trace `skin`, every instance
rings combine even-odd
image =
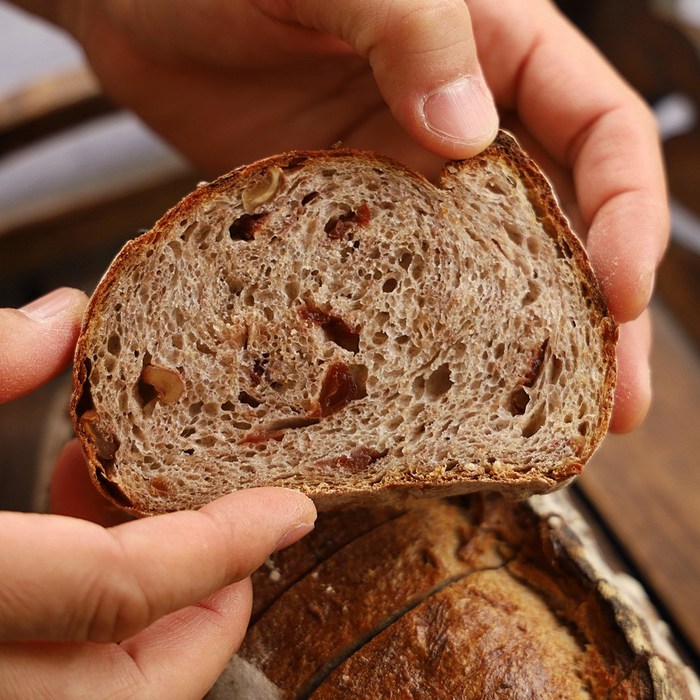
[[[313,504],[303,494],[285,489],[254,489],[225,496],[196,512],[183,512],[128,522],[102,499],[92,486],[76,441],[69,443],[59,457],[51,492],[53,514],[0,513],[0,689],[7,700],[31,698],[94,699],[96,687],[103,698],[202,698],[240,644],[248,622],[252,601],[249,575],[275,551],[294,542],[312,529],[316,514]],[[87,297],[76,290],[60,289],[22,309],[0,309],[0,394],[5,402],[34,389],[60,371],[73,350]]]
[[[68,29],[81,44],[105,91],[116,101],[136,113],[210,177],[271,153],[294,148],[324,148],[336,143],[386,152],[432,177],[446,158],[465,158],[479,152],[492,141],[499,123],[513,131],[549,175],[571,220],[585,244],[613,315],[622,325],[618,354],[619,374],[612,428],[619,433],[635,428],[650,404],[648,303],[669,232],[666,189],[655,121],[646,106],[548,0],[373,0],[198,0],[26,0],[17,3]],[[2,540],[28,560],[25,571],[13,579],[10,554],[0,559],[0,570],[9,577],[0,598],[0,619],[9,620],[20,609],[24,626],[10,627],[0,655],[0,686],[12,688],[11,697],[28,697],[50,677],[54,688],[76,688],[70,698],[89,697],[95,673],[115,691],[113,697],[155,697],[155,688],[172,690],[168,697],[195,697],[212,682],[238,643],[247,622],[249,595],[245,576],[271,551],[283,530],[302,533],[313,519],[312,507],[292,492],[240,493],[213,504],[204,513],[170,516],[103,529],[65,517],[87,518],[112,526],[116,517],[91,489],[75,445],[69,445],[59,460],[52,490],[54,509],[66,516],[3,515]],[[0,310],[0,399],[9,400],[48,380],[70,356],[84,299],[76,292],[63,290],[65,307],[48,321],[28,322],[24,311]],[[94,606],[71,606],[71,589],[80,584],[64,570],[66,558],[59,545],[69,537],[88,579],[105,586],[104,566],[116,567],[137,584],[137,593],[106,590]],[[32,570],[51,573],[49,609],[38,591],[27,599]],[[206,557],[192,543],[220,542],[220,528],[236,546],[215,545]],[[167,588],[169,566],[182,566],[181,592]],[[213,572],[195,586],[187,576],[211,566]],[[160,543],[177,539],[179,532],[184,545],[160,551]],[[147,607],[143,604],[144,576],[149,580]],[[99,601],[118,601],[106,614]],[[62,599],[69,607],[68,623],[60,611]],[[139,548],[154,540],[147,558]],[[255,538],[245,537],[247,527],[255,528]]]

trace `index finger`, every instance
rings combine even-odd
[[[479,46],[482,64],[499,103],[517,111],[521,121],[556,161],[572,170],[578,203],[587,232],[587,249],[615,319],[622,322],[636,318],[647,304],[652,290],[655,271],[666,247],[670,227],[663,163],[656,124],[650,110],[588,41],[557,11],[553,3],[543,0],[529,4],[526,15],[521,3],[509,0],[496,4],[478,0],[470,4],[478,41],[481,29],[509,13],[518,18],[499,31],[484,32],[484,44]],[[506,54],[510,69],[503,69]]]
[[[119,641],[143,629],[161,616],[196,602],[231,583],[243,579],[264,562],[271,552],[310,531],[316,512],[309,498],[291,490],[267,488],[243,491],[221,498],[198,511],[177,512],[127,523],[108,529],[88,522],[61,516],[8,513],[0,514],[0,575],[4,583],[0,591],[0,639]]]

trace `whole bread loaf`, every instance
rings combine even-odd
[[[546,180],[508,134],[501,133],[494,144],[477,158],[447,164],[437,185],[380,155],[344,150],[284,154],[244,167],[197,189],[119,254],[91,299],[76,351],[73,419],[97,485],[119,505],[138,514],[196,507],[232,490],[266,484],[302,489],[323,509],[364,503],[397,504],[412,496],[451,495],[489,488],[519,498],[557,488],[578,474],[605,434],[611,410],[617,333],[582,247],[558,209]]]
[[[255,613],[243,645],[208,696],[209,700],[365,699],[556,700],[585,699],[681,700],[699,697],[696,677],[681,663],[651,608],[636,605],[626,591],[637,583],[606,566],[573,505],[559,493],[541,497],[535,502],[513,502],[495,494],[475,494],[460,499],[428,501],[405,512],[363,510],[321,515],[313,534],[286,550],[277,553],[253,576]]]

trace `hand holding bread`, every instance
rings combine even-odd
[[[548,0],[452,1],[437,4],[414,0],[331,2],[323,0],[206,2],[194,4],[155,0],[137,4],[112,0],[94,3],[45,3],[38,0],[19,3],[40,9],[76,35],[109,95],[136,113],[212,177],[278,151],[326,148],[340,139],[345,145],[384,153],[430,176],[439,172],[441,158],[463,158],[476,154],[493,139],[497,124],[494,101],[503,121],[553,181],[566,211],[586,245],[613,317],[622,325],[619,355],[621,366],[611,430],[621,432],[633,429],[646,414],[651,394],[648,364],[649,322],[644,312],[653,288],[654,275],[669,236],[669,217],[656,123],[649,109]]]
[[[545,0],[524,4],[515,0],[432,3],[413,1],[329,3],[320,0],[182,3],[157,0],[136,4],[110,0],[90,3],[20,0],[16,3],[58,22],[80,40],[105,89],[117,102],[129,108],[211,175],[218,175],[239,164],[293,148],[319,149],[341,140],[348,146],[380,151],[432,176],[442,158],[463,158],[480,152],[497,132],[494,100],[504,120],[556,184],[561,202],[587,246],[606,301],[593,297],[594,309],[608,308],[621,327],[618,386],[611,427],[627,431],[641,420],[649,401],[647,320],[642,315],[669,229],[662,170],[653,120],[641,102]],[[224,664],[223,656],[241,637],[221,633],[220,621],[240,632],[248,611],[245,584],[236,584],[201,606],[187,607],[145,629],[138,639],[155,647],[168,635],[181,642],[182,697],[194,697]],[[536,407],[531,396],[547,360],[551,379],[554,353],[551,337],[544,335],[523,354],[519,387],[508,389],[510,422],[520,428],[520,440],[535,436],[543,427],[523,417]],[[57,641],[41,647],[7,640],[0,668],[0,680],[19,698],[34,693],[26,684],[43,678],[37,671],[64,657],[68,647]],[[66,527],[79,536],[86,533],[77,524],[46,519],[13,542],[24,560],[43,572],[52,561],[57,571],[77,552],[75,543],[61,538],[45,558],[41,553]],[[151,362],[142,365],[138,393],[143,415],[157,416],[180,402],[189,381],[170,365]],[[324,422],[365,399],[364,371],[345,361],[315,385]],[[609,414],[609,382],[602,382],[604,398],[600,413],[571,424],[586,424],[586,433],[564,447],[567,466],[538,481],[544,489],[567,479],[592,449]],[[322,306],[308,304],[296,319],[320,339],[336,338],[336,353],[354,355],[356,329]],[[72,664],[62,664],[66,682],[52,687],[85,687],[86,697],[95,691],[96,647],[70,645]],[[148,677],[161,690],[164,657],[138,653],[138,644],[120,659],[132,670],[134,657],[147,675],[122,675],[122,696],[133,697],[132,681],[143,684]],[[75,334],[74,322],[55,344],[47,343],[34,353],[37,382],[57,371]],[[101,437],[102,420],[82,413],[84,439],[92,441],[93,465],[102,470],[120,445]],[[343,470],[364,469],[386,457],[381,446],[338,453],[330,466]],[[74,445],[64,455],[54,494],[70,494],[79,462]],[[423,390],[440,394],[453,380],[451,362],[434,365]],[[366,210],[340,211],[331,232],[361,227]],[[277,429],[285,433],[316,427],[286,416]],[[253,222],[266,190],[264,185],[246,198]],[[4,398],[18,394],[14,376],[3,377]],[[224,521],[233,514],[229,499],[214,507]],[[255,226],[240,225],[231,235],[245,238]],[[188,645],[187,632],[196,628],[203,638]],[[100,647],[101,660],[113,658],[114,647]],[[148,487],[172,486],[151,474]],[[251,529],[257,537],[270,522],[264,519]],[[74,498],[71,515],[88,515]],[[56,588],[51,593],[58,606],[66,592]],[[54,617],[43,615],[45,626],[61,627]],[[181,675],[173,676],[169,657],[167,679],[177,685]],[[98,498],[93,514],[103,520],[104,509]],[[25,607],[45,612],[30,595]],[[165,525],[162,539],[182,531]],[[248,391],[250,411],[259,397]],[[13,337],[3,358],[12,357]],[[576,242],[570,243],[571,253],[580,256]]]

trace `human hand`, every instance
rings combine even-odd
[[[124,519],[108,508],[92,485],[75,440],[62,451],[52,489],[52,506],[59,514],[0,513],[0,686],[4,700],[44,697],[61,698],[200,698],[207,692],[241,642],[247,626],[251,605],[250,575],[273,551],[292,543],[311,529],[316,514],[313,505],[304,495],[285,489],[260,489],[238,492],[220,499],[195,512],[181,512],[104,527]],[[21,310],[0,309],[0,397],[4,402],[34,388],[61,369],[73,349],[85,298],[82,293],[64,288]],[[66,517],[73,514],[96,521]]]
[[[639,424],[650,404],[648,304],[657,266],[665,248],[669,226],[664,177],[655,122],[646,106],[548,0],[481,0],[433,2],[426,0],[351,0],[341,3],[312,0],[208,0],[194,3],[171,0],[104,0],[97,2],[26,0],[22,3],[60,22],[77,36],[109,95],[129,108],[211,175],[270,153],[291,148],[327,147],[335,142],[382,151],[432,175],[437,169],[438,158],[465,158],[484,148],[494,136],[497,121],[491,94],[501,111],[503,124],[512,129],[553,180],[564,207],[584,241],[614,317],[623,324],[619,348],[619,375],[611,429],[623,433]]]

